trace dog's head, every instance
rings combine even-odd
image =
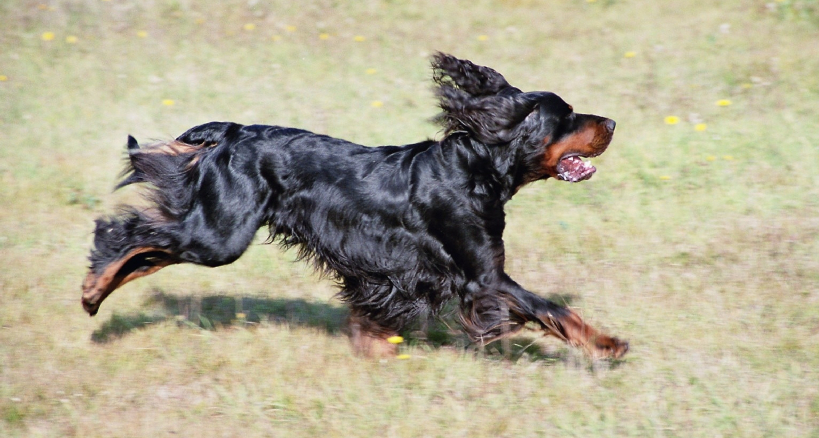
[[[588,180],[597,169],[581,159],[602,155],[611,141],[616,126],[613,120],[595,115],[574,113],[572,106],[552,92],[524,92],[512,86],[495,70],[438,52],[432,57],[433,78],[438,86],[437,92],[443,112],[437,119],[444,127],[447,134],[465,130],[475,140],[490,146],[506,147],[524,167],[523,183],[550,177],[572,182]]]

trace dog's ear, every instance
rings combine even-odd
[[[466,131],[478,140],[486,144],[498,144],[507,143],[517,136],[518,125],[535,109],[537,100],[509,84],[501,75],[491,68],[476,65],[469,61],[458,59],[442,53],[438,53],[432,58],[433,78],[438,86],[437,92],[442,112],[435,120],[444,126],[446,135],[456,131]]]
[[[461,60],[450,55],[439,52],[432,56],[433,80],[441,87],[449,87],[458,89],[475,97],[496,95],[502,92],[506,95],[520,93],[520,90],[510,85],[501,74],[491,68],[477,65],[467,60]]]
[[[444,127],[445,135],[458,131],[466,131],[477,140],[485,144],[492,145],[505,144],[520,136],[519,130],[525,128],[527,117],[537,109],[537,100],[530,98],[529,93],[521,93],[511,96],[474,97],[460,90],[448,87],[442,87],[437,90],[443,112],[434,119]]]

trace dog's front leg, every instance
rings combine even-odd
[[[466,293],[462,301],[462,323],[475,342],[486,343],[501,339],[518,331],[529,321],[537,323],[547,334],[557,337],[572,346],[581,348],[593,358],[619,358],[627,352],[629,347],[627,342],[605,335],[586,323],[577,313],[570,309],[547,300],[524,289],[505,274],[501,274],[494,282],[480,286],[474,285],[472,290]]]
[[[570,309],[552,302],[530,292],[523,288],[504,274],[502,280],[501,295],[508,304],[510,313],[516,317],[525,321],[533,321],[537,323],[549,334],[561,339],[570,345],[584,349],[591,358],[620,358],[629,350],[628,342],[603,334],[585,322],[577,313]]]

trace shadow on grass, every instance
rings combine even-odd
[[[253,325],[263,322],[287,324],[296,326],[317,328],[331,335],[340,335],[347,313],[346,309],[326,303],[311,302],[301,299],[273,299],[254,297],[234,297],[225,295],[199,296],[173,296],[157,290],[147,301],[145,306],[148,310],[126,315],[115,314],[98,329],[93,332],[91,338],[95,343],[105,343],[121,337],[133,331],[146,328],[158,322],[174,319],[181,325],[211,330],[233,325]]]
[[[301,299],[292,299],[249,297],[236,297],[225,295],[195,296],[174,296],[158,290],[145,302],[145,310],[127,315],[115,314],[92,333],[91,340],[96,343],[107,343],[122,337],[133,331],[148,328],[153,324],[174,319],[179,325],[198,329],[213,330],[234,326],[252,326],[263,322],[277,324],[315,328],[333,336],[342,335],[348,310],[342,306],[319,302],[311,302]],[[527,336],[525,332],[518,336],[481,346],[470,342],[457,321],[457,304],[453,301],[441,313],[440,317],[423,318],[402,333],[408,345],[434,350],[446,348],[473,352],[488,359],[519,361],[535,361],[550,364],[564,363],[576,361],[567,348],[550,347],[539,342],[540,332],[534,331],[532,336]],[[575,297],[570,295],[548,296],[551,301],[569,306]]]
[[[94,331],[91,336],[91,340],[96,343],[105,343],[123,336],[135,330],[147,327],[151,324],[163,321],[168,318],[163,315],[151,315],[141,312],[133,315],[127,315],[113,314],[109,320],[103,323],[101,327]]]

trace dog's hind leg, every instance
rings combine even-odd
[[[182,262],[174,251],[176,243],[170,234],[153,225],[151,219],[137,212],[132,212],[125,216],[109,220],[98,219],[95,232],[95,247],[90,256],[91,266],[82,286],[82,303],[85,310],[92,316],[96,314],[102,301],[116,289],[137,278],[151,274],[166,266]]]
[[[397,331],[385,328],[379,325],[363,314],[352,309],[347,321],[347,328],[349,337],[355,353],[362,356],[376,358],[382,358],[393,357],[398,353],[398,348],[397,344],[390,343],[388,339],[393,336],[397,336]]]
[[[185,262],[214,267],[234,262],[246,250],[264,219],[264,206],[270,191],[259,176],[243,170],[254,166],[242,166],[242,162],[256,159],[251,148],[244,156],[229,155],[229,148],[209,148],[176,142],[166,143],[140,149],[136,141],[130,138],[128,147],[132,165],[130,174],[120,185],[145,182],[152,183],[154,188],[147,193],[155,206],[142,210],[131,208],[123,215],[109,220],[99,219],[96,224],[94,246],[90,256],[91,266],[83,284],[82,305],[90,315],[96,314],[102,301],[116,289],[134,279],[151,274],[166,266]],[[221,157],[207,159],[208,154],[222,153]],[[238,163],[234,169],[228,163]]]
[[[94,247],[90,255],[91,266],[83,284],[82,305],[91,316],[96,314],[102,301],[116,289],[133,280],[153,273],[167,266],[180,263],[191,263],[214,267],[231,263],[240,257],[250,244],[261,221],[261,212],[221,212],[221,225],[211,224],[201,218],[204,214],[198,209],[188,220],[177,222],[166,222],[135,211],[111,220],[98,220],[95,232]],[[216,209],[216,204],[211,204],[211,209]]]

